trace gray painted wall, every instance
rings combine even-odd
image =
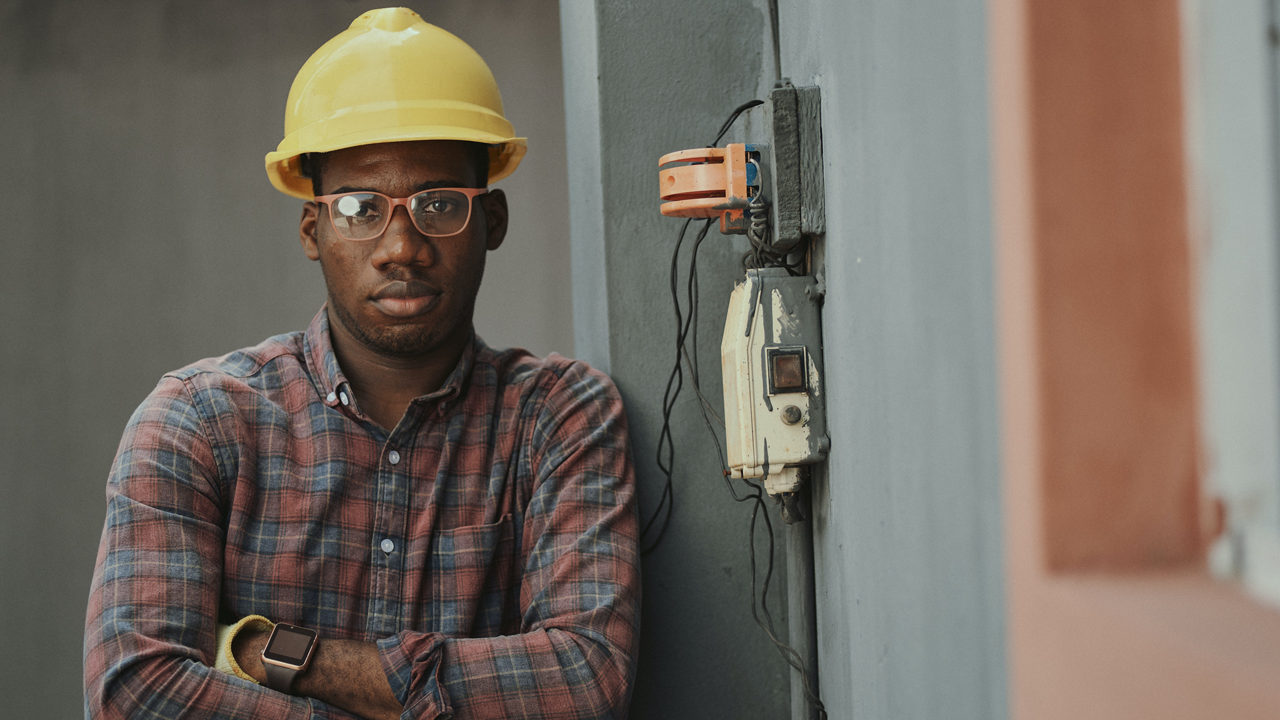
[[[596,0],[562,0],[571,189],[571,202],[574,262],[575,337],[597,357],[605,357],[627,405],[636,460],[643,517],[650,517],[662,492],[662,479],[654,460],[661,424],[661,399],[674,357],[675,319],[668,290],[670,258],[682,221],[658,214],[657,159],[667,152],[708,144],[732,108],[755,96],[762,66],[761,40],[766,17],[757,9],[727,0],[657,0],[643,3]],[[661,546],[643,560],[644,596],[640,663],[632,706],[633,718],[780,718],[790,714],[787,667],[751,618],[747,540],[748,507],[733,503],[723,483],[714,450],[687,383],[671,423],[676,441],[675,513]],[[713,230],[700,251],[701,301],[698,341],[705,395],[719,404],[719,345],[729,294],[738,271],[741,249]],[[785,637],[787,623],[783,569],[784,534],[779,527],[771,607]]]
[[[304,328],[323,301],[323,278],[300,252],[296,228],[301,203],[273,191],[263,172],[263,155],[280,141],[285,98],[292,78],[309,54],[376,2],[297,0],[176,2],[0,1],[0,194],[6,209],[0,235],[0,359],[6,386],[0,399],[0,717],[65,718],[81,715],[81,652],[85,602],[105,508],[103,491],[107,472],[128,415],[167,370],[259,341],[270,334]],[[494,70],[515,128],[529,137],[530,151],[518,173],[501,183],[511,198],[513,230],[490,260],[475,319],[482,335],[494,345],[523,345],[540,352],[573,353],[567,234],[567,199],[558,12],[552,0],[408,2],[426,18],[473,44]]]
[[[825,336],[829,419],[833,448],[826,476],[817,486],[815,526],[821,689],[831,717],[994,720],[1007,716],[1006,701],[984,6],[980,0],[931,3],[897,0],[780,0],[782,74],[822,87],[827,207]],[[774,81],[765,2],[564,0],[566,79],[597,86],[567,96],[570,146],[582,141],[589,148],[570,160],[571,188],[601,173],[600,205],[572,198],[574,264],[606,275],[575,275],[576,337],[607,337],[613,374],[627,398],[640,470],[643,507],[653,507],[661,486],[651,457],[658,432],[658,404],[671,356],[673,321],[666,296],[667,260],[678,222],[659,217],[654,171],[660,154],[705,144],[730,108],[751,97],[763,97]],[[677,412],[677,511],[666,544],[645,562],[645,622],[635,717],[780,717],[787,714],[783,666],[748,617],[743,577],[746,547],[743,512],[724,493],[692,400],[686,397]],[[737,273],[737,246],[712,232],[703,260],[701,354],[714,369],[726,298]],[[597,58],[572,67],[569,48],[597,47]],[[718,373],[710,369],[704,379],[714,403],[719,399]],[[738,137],[756,137],[761,129],[748,120]],[[590,319],[582,309],[604,307],[606,317]]]
[[[935,2],[892,0],[780,0],[782,73],[797,83],[822,86],[827,205],[825,343],[832,450],[826,487],[817,487],[815,527],[821,684],[832,717],[993,720],[1007,715],[993,294],[993,256],[987,111],[985,13],[982,0]]]

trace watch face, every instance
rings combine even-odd
[[[317,632],[306,628],[284,624],[277,624],[263,653],[264,659],[291,665],[302,665],[307,659],[311,649],[317,638]]]

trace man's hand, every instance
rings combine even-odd
[[[296,695],[315,698],[369,720],[399,720],[403,708],[393,692],[383,670],[376,645],[357,641],[320,638],[308,669],[296,677],[293,690]],[[270,636],[270,631],[244,629],[236,634],[232,642],[232,653],[243,671],[264,686],[266,676],[261,656]]]

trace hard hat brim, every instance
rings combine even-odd
[[[496,182],[513,173],[527,151],[527,138],[502,138],[464,128],[401,128],[393,137],[387,137],[386,131],[366,133],[370,137],[349,136],[334,142],[313,146],[304,151],[294,148],[286,149],[289,139],[281,143],[281,148],[265,156],[266,171],[273,186],[285,194],[305,200],[314,200],[312,180],[301,176],[299,158],[306,153],[322,153],[357,146],[390,142],[403,142],[427,140],[456,140],[481,143],[489,146],[490,166],[486,185]]]

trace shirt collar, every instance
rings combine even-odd
[[[462,394],[475,362],[477,350],[477,345],[481,342],[473,328],[457,364],[440,389],[419,399],[426,400],[439,400],[450,403]]]
[[[303,342],[306,359],[318,389],[328,406],[347,405],[342,400],[343,393],[350,393],[350,386],[337,361],[332,348],[327,308],[327,302],[315,316],[304,334]],[[482,342],[472,329],[470,337],[456,366],[439,390],[420,397],[416,401],[439,401],[450,402],[462,394],[475,362],[478,347]]]
[[[314,381],[320,394],[328,405],[333,405],[339,402],[337,393],[346,389],[347,381],[337,361],[332,349],[327,309],[327,302],[315,316],[304,334],[303,345],[307,363]]]

